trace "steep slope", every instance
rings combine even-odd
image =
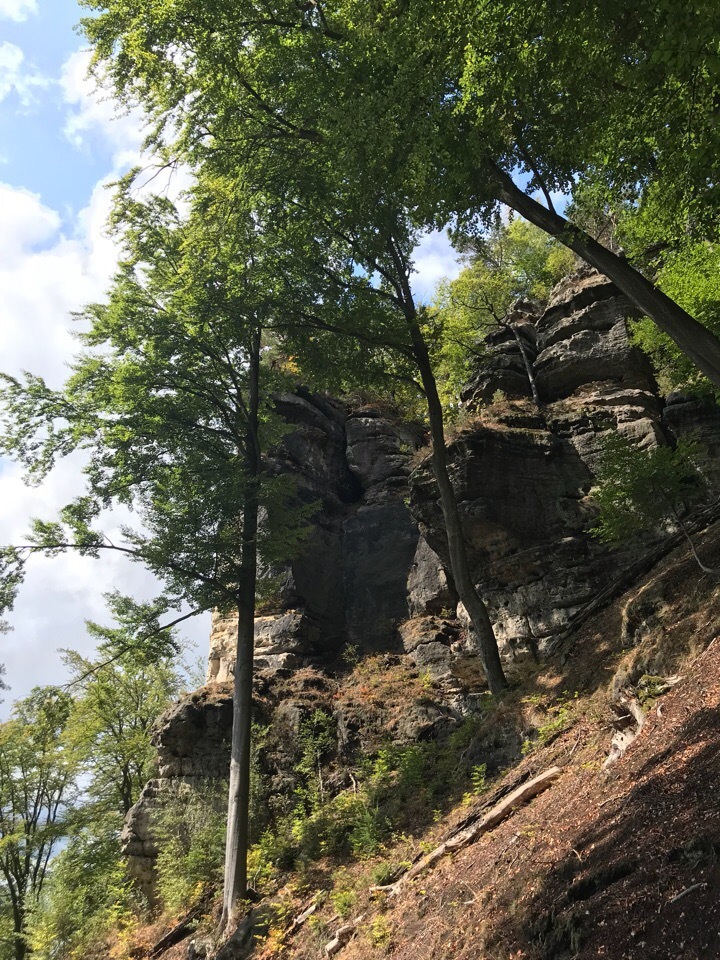
[[[275,574],[281,586],[256,620],[256,719],[265,731],[258,755],[264,802],[255,831],[317,832],[313,850],[280,835],[262,888],[263,902],[249,913],[221,957],[292,955],[305,960],[341,951],[351,957],[651,957],[674,923],[638,935],[650,909],[688,888],[675,906],[709,892],[719,840],[711,808],[716,759],[706,736],[714,717],[717,674],[714,640],[720,599],[714,579],[700,575],[679,537],[664,535],[610,550],[588,533],[595,515],[591,491],[604,436],[618,431],[648,449],[698,430],[712,455],[720,451],[720,411],[685,395],[661,399],[645,359],[630,344],[626,319],[632,312],[610,283],[584,269],[560,284],[545,309],[519,304],[515,320],[536,373],[542,404],[533,405],[517,340],[505,330],[489,334],[478,374],[465,392],[465,416],[447,446],[475,578],[488,603],[511,682],[510,694],[493,704],[486,691],[477,649],[447,571],[441,515],[421,430],[379,406],[352,408],[301,389],[277,400],[292,428],[274,455],[274,466],[298,477],[298,499],[319,504],[312,535],[302,555]],[[157,724],[158,772],[129,816],[123,836],[132,872],[151,901],[155,895],[155,810],[175,783],[198,790],[206,780],[222,780],[228,768],[234,623],[218,617],[214,621],[207,686],[183,699]],[[478,840],[395,892],[369,895],[457,830],[478,805],[482,811],[555,764],[563,773],[545,792]],[[717,510],[711,505],[695,519],[705,563],[718,562]],[[307,733],[319,715],[328,733],[313,761],[320,796],[307,801]],[[703,957],[711,927],[689,930],[677,957]],[[190,956],[212,956],[216,946],[208,920],[205,933],[191,942]],[[684,712],[698,720],[698,740],[689,740],[679,721]],[[691,832],[692,818],[707,821],[710,838]],[[701,673],[707,680],[708,709],[699,702]],[[336,815],[337,843],[322,833]],[[652,815],[653,797],[663,797],[662,814]],[[294,858],[298,871],[283,873]]]
[[[426,851],[495,801],[511,786],[557,764],[563,771],[558,781],[487,834],[401,887],[397,896],[370,896],[367,875],[355,874],[359,895],[352,914],[364,917],[339,955],[345,960],[387,956],[396,960],[522,958],[529,960],[612,958],[700,960],[720,956],[720,917],[716,893],[720,875],[720,738],[720,590],[715,580],[700,576],[685,548],[678,548],[645,579],[584,626],[569,651],[558,655],[540,672],[528,676],[499,711],[496,722],[524,724],[529,754],[472,807],[462,806],[416,843],[415,852]],[[603,770],[618,717],[612,708],[618,689],[643,697],[647,718],[639,734],[616,763]],[[327,923],[326,943],[341,924],[329,906],[316,917],[315,934],[307,929],[286,941],[281,956],[310,960],[324,955],[316,931]],[[720,528],[716,525],[700,539],[704,554],[720,564]],[[628,651],[628,622],[640,598],[654,597],[643,625],[631,631]],[[664,693],[656,675],[679,672],[682,677]],[[563,722],[552,729],[560,713],[545,709],[561,698]]]

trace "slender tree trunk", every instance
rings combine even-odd
[[[240,573],[237,594],[238,628],[234,678],[233,717],[224,881],[223,910],[220,929],[225,929],[231,921],[234,908],[247,891],[247,857],[249,837],[249,811],[250,789],[255,597],[257,574],[258,486],[260,463],[258,439],[259,374],[260,340],[259,331],[255,338],[250,361],[250,385],[248,411],[247,437],[245,451],[247,486],[244,505]]]
[[[491,693],[495,695],[501,694],[507,686],[492,625],[485,605],[478,593],[471,575],[459,511],[454,490],[449,476],[442,407],[427,347],[415,315],[408,318],[413,347],[413,352],[421,377],[426,396],[433,448],[432,458],[435,477],[438,487],[447,536],[451,570],[457,592],[468,613],[479,642],[481,659]]]
[[[522,358],[531,389],[533,400],[537,407],[541,407],[541,402],[538,391],[532,363],[526,349],[521,337],[513,323],[507,323],[506,325],[511,331],[515,339]]]
[[[677,510],[673,505],[671,509],[677,523],[681,531],[689,545],[694,559],[702,572],[713,575],[719,572],[718,568],[710,568],[704,564],[698,555],[694,540],[691,535]]]
[[[25,937],[25,909],[21,907],[16,908],[13,904],[14,924],[14,948],[15,960],[24,960],[27,953],[27,943]]]
[[[511,177],[498,170],[499,199],[537,227],[554,237],[614,282],[628,300],[654,321],[659,328],[667,334],[713,384],[720,387],[720,340],[631,266],[625,259],[613,253],[563,217],[543,206],[514,184]]]

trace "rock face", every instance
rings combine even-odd
[[[121,836],[123,850],[128,860],[129,872],[149,901],[154,902],[154,866],[158,851],[153,831],[153,820],[169,784],[185,783],[190,786],[206,779],[226,779],[229,766],[229,739],[232,727],[232,693],[228,686],[220,687],[214,685],[184,698],[159,718],[153,731],[153,743],[157,750],[157,776],[147,783],[138,801],[127,816]]]
[[[504,331],[490,335],[488,355],[462,395],[467,411],[475,415],[449,446],[452,476],[460,505],[475,580],[489,608],[504,655],[540,654],[548,641],[632,559],[632,550],[608,550],[588,534],[595,515],[589,495],[596,475],[604,438],[611,432],[621,433],[646,450],[694,432],[713,454],[720,453],[720,411],[686,397],[671,397],[667,407],[659,398],[648,360],[630,344],[626,320],[637,314],[607,279],[585,267],[561,283],[553,292],[545,309],[534,317],[523,303],[510,318],[521,332],[542,403],[539,409],[529,402],[529,380],[510,382],[508,369],[517,377],[524,369],[518,343]],[[448,564],[441,510],[429,462],[423,462],[411,476],[411,506],[425,542]],[[506,400],[486,405],[500,390]]]
[[[317,504],[311,533],[299,557],[274,574],[282,585],[255,624],[258,712],[271,731],[265,769],[276,798],[292,793],[293,749],[304,721],[319,709],[334,717],[338,737],[336,789],[343,788],[342,758],[390,739],[400,743],[441,735],[477,706],[485,688],[476,643],[452,583],[437,491],[427,455],[411,472],[411,458],[425,441],[421,429],[401,423],[378,407],[347,408],[336,401],[301,390],[277,398],[277,407],[291,427],[271,457],[274,468],[295,476],[299,502]],[[559,284],[546,305],[519,303],[507,326],[490,333],[476,373],[462,394],[468,418],[448,447],[451,473],[461,512],[472,571],[490,612],[504,657],[540,656],[548,642],[634,558],[633,550],[609,550],[589,534],[595,515],[590,495],[606,435],[619,431],[646,450],[694,434],[720,459],[720,410],[679,393],[661,401],[646,359],[630,344],[626,321],[634,311],[607,279],[585,268]],[[133,872],[151,898],[155,848],[152,832],[153,813],[169,783],[227,776],[236,623],[218,615],[213,622],[207,687],[179,702],[157,724],[158,771],[127,820],[123,839]],[[341,652],[351,661],[377,654],[356,688],[343,688]],[[527,365],[532,368],[542,405],[533,404]]]
[[[283,585],[267,614],[255,620],[256,667],[296,668],[319,657],[335,655],[347,642],[379,647],[392,641],[397,624],[408,616],[407,580],[418,545],[418,529],[406,503],[409,496],[409,460],[424,438],[421,429],[395,421],[372,406],[349,412],[338,402],[302,391],[278,397],[277,409],[292,427],[271,457],[277,469],[295,476],[299,502],[318,504],[310,535],[300,555],[279,572]],[[215,616],[211,633],[208,680],[222,682],[232,677],[236,626],[234,618]]]

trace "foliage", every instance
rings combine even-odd
[[[36,905],[45,883],[52,854],[64,833],[69,807],[73,799],[73,789],[77,763],[65,737],[70,708],[70,696],[55,687],[37,687],[29,696],[14,705],[11,718],[0,725],[0,907],[3,931],[2,955],[22,960],[27,951],[27,918]]]
[[[153,646],[136,640],[135,624],[151,622],[154,611],[151,605],[135,603],[114,593],[107,598],[116,625],[107,627],[89,621],[86,628],[98,647],[92,660],[72,651],[65,651],[65,662],[70,671],[72,695],[64,737],[76,765],[75,773],[84,788],[76,797],[70,823],[66,827],[66,845],[51,862],[46,885],[31,918],[30,940],[33,951],[45,960],[104,955],[106,936],[131,928],[142,906],[128,876],[119,845],[122,821],[152,773],[154,754],[150,739],[153,722],[177,694],[180,679],[171,659],[179,647],[171,630],[163,635],[163,643]]]
[[[291,811],[277,816],[272,826],[265,831],[257,847],[261,860],[287,869],[297,863],[306,863],[326,856],[366,858],[376,855],[386,841],[399,833],[418,831],[432,819],[433,813],[462,797],[469,786],[477,796],[487,788],[487,769],[484,763],[469,765],[467,758],[484,730],[484,718],[467,719],[445,739],[404,747],[388,746],[367,757],[353,773],[354,786],[335,795],[319,794],[317,769],[309,759],[317,756],[315,740],[305,755],[304,774],[295,791],[295,804]],[[383,875],[395,869],[386,864]],[[324,728],[316,723],[314,729],[320,729],[321,740]]]
[[[720,244],[713,242],[684,242],[663,256],[657,270],[657,283],[662,290],[715,333],[720,333]],[[659,376],[660,383],[665,392],[678,388],[691,387],[695,392],[716,393],[714,389],[668,336],[659,331],[647,317],[634,324],[633,340],[651,356]]]
[[[75,833],[64,848],[53,860],[49,882],[31,919],[30,944],[33,953],[43,960],[82,960],[107,956],[107,937],[133,928],[140,904],[126,873],[124,860],[121,855],[119,838],[120,818],[106,818],[103,823]]]
[[[159,852],[157,860],[158,892],[164,908],[170,915],[179,912],[196,899],[207,887],[220,886],[222,882],[226,829],[227,784],[210,780],[197,783],[176,783],[163,796],[163,801],[154,820]]]
[[[532,225],[518,218],[512,218],[507,222],[497,221],[485,234],[465,242],[468,265],[455,280],[441,282],[429,322],[433,326],[429,337],[435,348],[438,377],[446,407],[455,406],[461,389],[475,368],[482,351],[482,338],[492,329],[506,324],[513,305],[520,299],[545,300],[553,286],[575,266],[575,258],[568,250]]]
[[[123,620],[128,608],[128,599],[112,595],[108,599],[110,607],[122,623],[112,629],[89,621],[86,626],[91,637],[97,641],[97,653],[92,661],[71,650],[65,651],[64,662],[70,673],[70,683],[75,693],[67,735],[90,778],[86,790],[89,800],[84,804],[83,817],[101,818],[106,813],[127,814],[151,775],[155,752],[150,741],[151,728],[155,720],[177,696],[180,677],[169,652],[165,657],[153,655],[134,642],[134,635]],[[151,612],[148,605],[134,605],[135,612],[143,622],[148,622]],[[171,631],[165,638],[169,645],[175,644]]]
[[[619,541],[643,532],[656,531],[669,523],[681,523],[681,516],[689,506],[707,494],[707,480],[703,468],[703,451],[696,441],[684,439],[678,442],[675,448],[660,446],[648,451],[641,450],[628,439],[620,435],[612,434],[605,440],[604,453],[598,473],[598,484],[592,493],[599,508],[599,519],[592,533],[605,542]]]
[[[121,192],[118,209],[125,225],[121,238],[123,258],[106,302],[88,306],[84,315],[90,328],[79,337],[84,348],[63,391],[51,391],[40,378],[28,375],[23,383],[5,376],[3,450],[26,465],[30,479],[40,482],[57,459],[78,448],[87,450],[86,491],[65,507],[56,521],[36,521],[26,547],[7,550],[4,580],[7,604],[21,581],[27,558],[36,552],[55,553],[70,549],[94,556],[113,549],[143,563],[165,583],[162,605],[169,609],[187,600],[198,610],[233,604],[239,575],[242,535],[240,522],[249,484],[245,463],[254,442],[265,444],[277,436],[277,421],[266,395],[283,379],[276,371],[264,370],[264,399],[259,412],[261,437],[248,441],[249,359],[261,312],[269,309],[267,277],[244,269],[259,241],[249,214],[227,232],[221,183],[214,184],[215,202],[197,190],[193,215],[185,222],[171,202],[158,198],[142,203]],[[288,479],[267,474],[260,490],[264,560],[269,565],[295,546],[306,530],[288,508],[292,493]],[[121,542],[108,540],[97,526],[103,509],[117,502],[134,508],[142,524],[124,527]]]
[[[549,704],[545,706],[545,698],[541,696],[526,698],[524,702],[529,702],[538,705],[542,704],[545,710],[545,715],[543,720],[533,732],[533,737],[524,741],[522,749],[524,754],[531,753],[535,748],[545,746],[549,743],[561,732],[566,728],[572,718],[572,702],[578,698],[577,691],[571,699],[569,691],[564,691],[561,695],[556,698]]]
[[[371,946],[384,952],[387,952],[390,946],[392,938],[392,925],[388,918],[383,914],[378,914],[372,920],[369,925],[367,933]]]
[[[232,778],[239,777],[242,788],[230,790],[228,846],[227,910],[244,884],[247,808],[252,660],[250,643],[259,569],[269,572],[299,547],[316,504],[298,502],[291,478],[263,462],[264,452],[283,432],[271,395],[287,381],[281,372],[261,363],[263,331],[281,323],[284,279],[259,219],[222,179],[206,177],[196,184],[185,215],[163,197],[139,201],[132,192],[132,174],[121,186],[114,214],[121,231],[122,259],[106,301],[85,308],[88,329],[78,336],[84,348],[63,391],[51,391],[40,378],[28,374],[23,382],[5,376],[3,450],[23,462],[31,478],[42,481],[57,459],[79,449],[86,451],[85,490],[61,510],[57,520],[35,520],[28,542],[3,550],[1,607],[11,605],[30,558],[37,553],[52,555],[69,550],[94,556],[111,549],[142,563],[163,582],[163,593],[152,609],[151,623],[137,626],[138,637],[149,640],[164,632],[156,622],[156,611],[191,604],[193,613],[214,608],[239,610],[237,674],[243,678],[235,693]],[[105,509],[118,503],[135,510],[140,523],[122,528],[120,542],[109,539],[99,527]]]

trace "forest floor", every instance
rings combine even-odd
[[[289,877],[274,899],[284,904],[265,939],[223,956],[320,960],[340,927],[352,927],[335,956],[348,960],[386,957],[395,960],[591,960],[715,960],[720,957],[720,588],[717,577],[701,574],[684,546],[673,551],[619,598],[581,627],[552,658],[538,666],[526,664],[513,678],[513,689],[495,710],[496,725],[535,730],[519,763],[491,780],[487,792],[458,804],[420,836],[399,838],[376,858],[345,864],[321,863],[299,877]],[[380,866],[427,853],[514,786],[555,766],[563,771],[550,787],[465,848],[440,858],[432,868],[399,886],[395,895],[372,890]],[[646,717],[640,732],[617,762],[604,767],[621,709],[611,704],[624,694],[642,703]],[[720,567],[720,523],[698,536],[698,549],[705,562]],[[165,959],[187,957],[187,941],[164,954]],[[300,924],[290,922],[312,904],[318,904],[310,917]],[[665,693],[658,677],[673,678]]]

